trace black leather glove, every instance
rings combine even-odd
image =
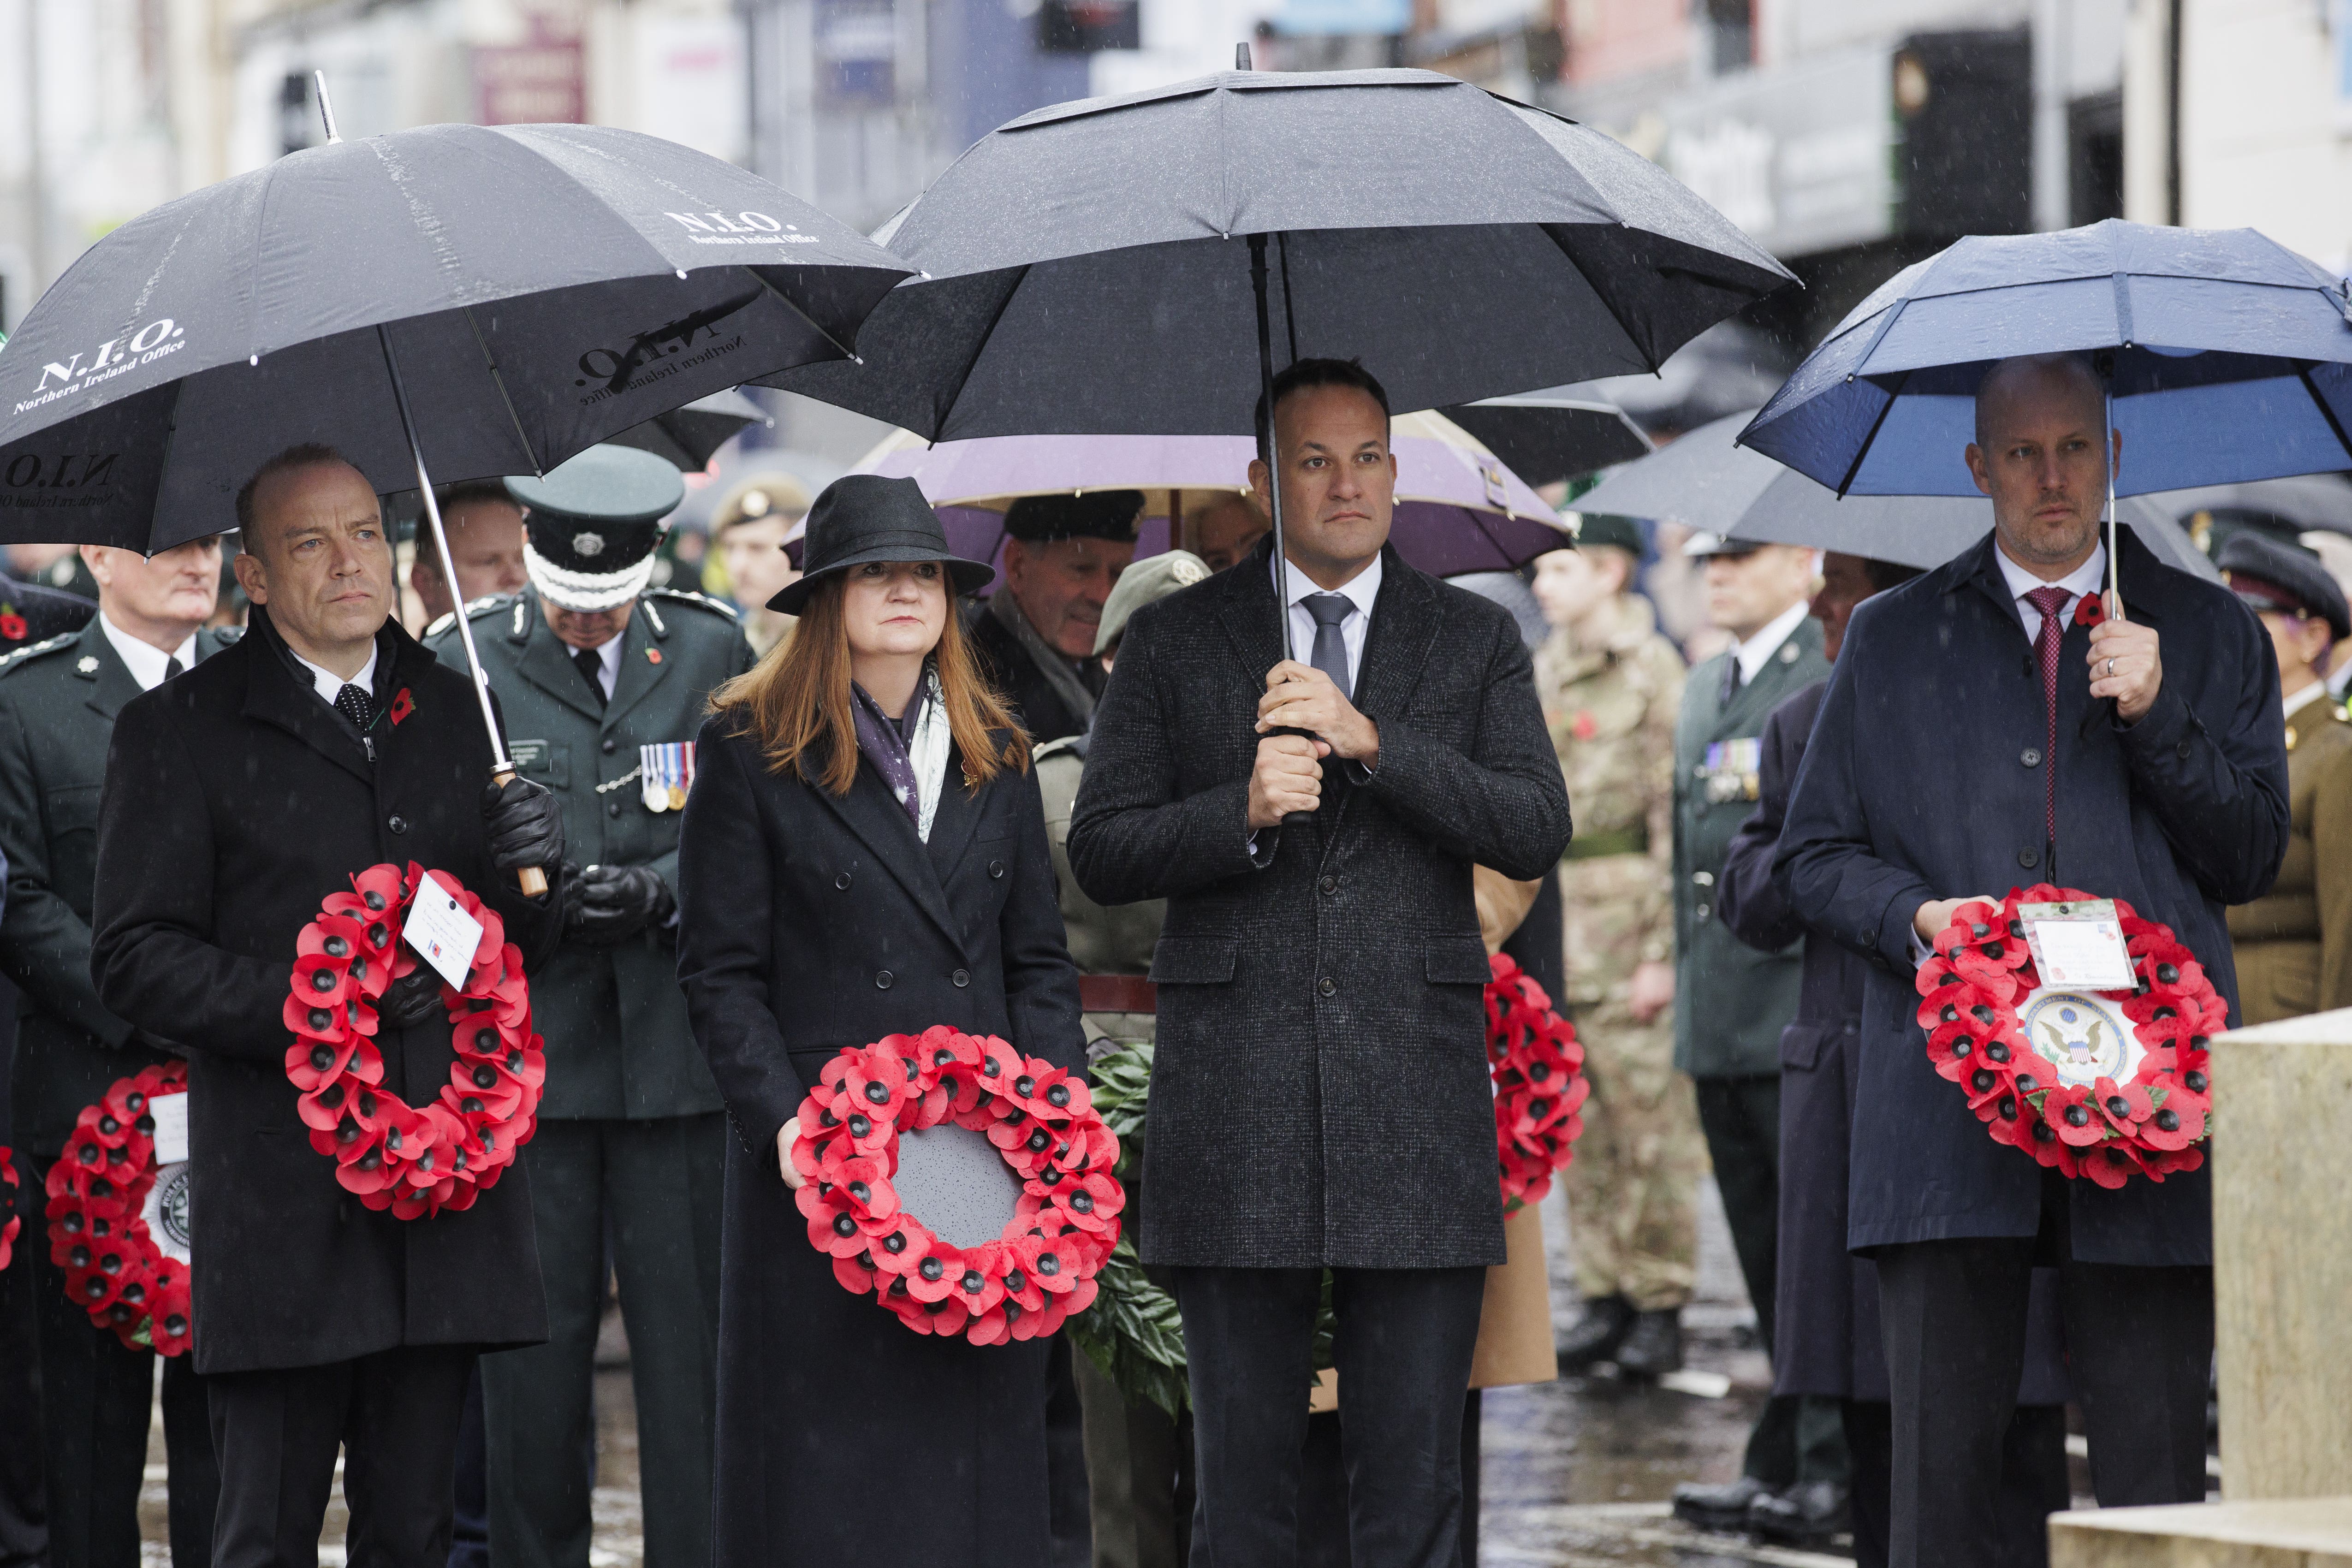
[[[407,975],[393,982],[376,1005],[380,1022],[391,1027],[404,1029],[421,1026],[446,1016],[440,995],[442,981],[438,973],[420,962],[418,967]]]
[[[591,946],[609,946],[628,939],[649,926],[664,924],[675,910],[675,898],[656,872],[644,866],[604,866],[599,864],[565,879],[565,926],[568,936]],[[572,888],[578,888],[576,907]]]
[[[488,832],[493,863],[500,871],[514,872],[528,868],[553,868],[562,860],[565,843],[564,825],[560,803],[547,787],[517,776],[501,787],[494,781],[485,786],[480,804]]]

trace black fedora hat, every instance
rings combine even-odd
[[[865,563],[939,561],[946,566],[959,594],[973,592],[993,581],[996,573],[987,564],[954,555],[942,525],[914,479],[849,474],[835,481],[817,497],[807,515],[803,540],[805,574],[771,597],[766,607],[785,614],[799,615],[820,579]]]

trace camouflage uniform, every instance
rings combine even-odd
[[[1707,1167],[1690,1079],[1674,1068],[1674,1010],[1637,1023],[1628,1006],[1632,974],[1641,962],[1673,963],[1673,738],[1685,674],[1678,653],[1657,631],[1648,601],[1622,595],[1601,634],[1579,640],[1557,631],[1536,656],[1538,686],[1577,816],[1577,835],[1561,867],[1568,1011],[1584,1047],[1591,1095],[1582,1112],[1585,1128],[1563,1179],[1571,1222],[1580,1293],[1588,1300],[1621,1295],[1639,1312],[1678,1309],[1690,1299],[1695,1275],[1697,1185]]]
[[[1067,864],[1066,842],[1072,811],[1084,764],[1085,736],[1068,736],[1034,747],[1035,765],[1071,958],[1082,974],[1147,975],[1165,911],[1165,901],[1157,900],[1108,908],[1093,901],[1078,888]],[[1101,1041],[1152,1043],[1155,1038],[1156,1014],[1091,1012],[1081,1016],[1090,1047]]]

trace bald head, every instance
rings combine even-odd
[[[1990,368],[1979,384],[1975,406],[1977,440],[1966,448],[1965,458],[1979,489],[1992,499],[1999,547],[2012,561],[2047,582],[2062,579],[2088,559],[2095,548],[2108,481],[2107,455],[2120,458],[2120,436],[2107,440],[2104,384],[2084,359],[2075,353],[2006,358]]]
[[[362,668],[394,605],[392,551],[376,494],[363,474],[339,456],[322,448],[294,448],[264,465],[238,494],[241,552],[234,563],[239,583],[296,653],[348,679]]]

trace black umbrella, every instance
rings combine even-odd
[[[702,397],[612,436],[608,442],[652,452],[688,472],[705,468],[717,450],[749,425],[757,424],[772,426],[773,420],[751,399],[731,389]]]
[[[1554,483],[1641,458],[1652,450],[1652,444],[1622,408],[1606,402],[1545,393],[1489,398],[1444,409],[1445,416],[1478,438],[1512,470],[1533,486]]]
[[[436,125],[346,143],[331,142],[164,205],[107,234],[43,295],[0,354],[0,542],[68,541],[153,551],[234,527],[234,491],[266,458],[299,442],[322,442],[341,451],[382,493],[418,488],[453,583],[432,486],[441,480],[544,471],[602,438],[701,395],[814,358],[845,356],[864,315],[908,270],[873,244],[776,187],[721,161],[649,136],[601,127]],[[482,712],[501,770],[507,762],[483,686]]]
[[[941,439],[1028,434],[1251,435],[1277,361],[1359,357],[1402,410],[1438,407],[1604,374],[1651,370],[1691,337],[1792,276],[1696,195],[1608,135],[1433,71],[1257,72],[1243,68],[1133,94],[1057,104],[1018,118],[982,139],[874,237],[924,272],[892,293],[866,325],[862,363],[806,367],[768,382]],[[1276,554],[1285,543],[1278,485],[1270,514]]]

